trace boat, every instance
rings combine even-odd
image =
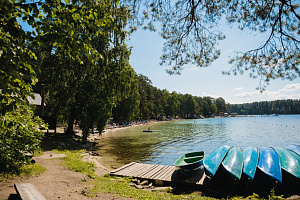
[[[243,168],[243,153],[240,148],[235,147],[231,147],[228,151],[223,161],[222,160],[222,165],[224,168],[230,175],[235,181],[239,181],[241,177]]]
[[[254,178],[258,162],[259,157],[258,150],[256,147],[246,147],[243,151],[243,173],[246,177],[249,182],[252,182]]]
[[[300,189],[300,155],[294,152],[284,148],[274,148],[278,155],[280,159],[280,162],[282,170],[282,184],[280,188],[281,191],[288,194],[300,194],[299,187]]]
[[[280,161],[278,156],[276,152],[273,148],[265,147],[263,147],[259,149],[259,153],[258,168],[261,172],[263,172],[269,180],[268,181],[270,184],[275,186],[280,185],[282,181],[282,177]]]
[[[298,153],[296,154],[300,155],[300,146],[295,144],[292,144],[287,147],[285,148],[287,149],[294,152],[294,153]]]
[[[143,130],[143,132],[153,132],[153,130]]]
[[[219,167],[221,163],[226,155],[228,151],[231,147],[227,145],[226,145],[219,147],[212,152],[208,157],[204,159],[203,164],[205,172],[205,174],[211,178],[213,178]]]
[[[280,164],[282,169],[296,177],[300,179],[300,155],[297,154],[293,152],[283,148],[279,148],[277,147],[275,148],[274,148],[278,155],[280,159]]]
[[[193,172],[203,165],[203,161],[205,154],[205,152],[203,151],[198,151],[200,152],[195,152],[187,153],[183,155],[177,160],[173,164],[181,175],[185,177],[187,177],[193,174]]]

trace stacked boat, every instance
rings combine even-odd
[[[226,145],[220,147],[214,150],[209,156],[204,159],[203,164],[205,173],[213,183],[216,179],[228,185],[230,180],[235,185],[239,184],[248,187],[250,186],[254,188],[266,189],[269,192],[271,188],[279,189],[283,187],[285,191],[286,189],[294,188],[300,192],[300,146],[293,144],[285,148],[261,147],[263,148],[249,147],[242,150],[237,147],[233,147]]]

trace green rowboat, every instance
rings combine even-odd
[[[198,151],[200,152],[195,152],[187,153],[183,155],[177,160],[176,160],[174,164],[173,164],[181,175],[185,177],[187,177],[193,174],[194,171],[203,165],[203,160],[205,153],[204,151]]]

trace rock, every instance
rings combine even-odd
[[[300,200],[300,196],[296,195],[292,195],[294,196],[291,196],[285,199],[290,200]]]
[[[134,178],[133,180],[132,178],[132,182],[136,184],[139,184],[138,179]]]
[[[135,185],[136,188],[139,189],[143,189],[143,186],[139,185]]]
[[[172,191],[172,187],[168,186],[170,187],[156,187],[151,190],[153,191]]]
[[[146,180],[145,180],[141,182],[140,185],[148,185],[150,183]]]
[[[132,187],[135,187],[136,184],[132,183],[128,184]]]

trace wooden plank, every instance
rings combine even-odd
[[[137,177],[142,178],[147,178],[145,177],[146,175],[147,174],[151,171],[158,167],[160,165],[151,165],[148,170],[142,173]]]
[[[174,166],[174,171],[173,172],[168,174],[169,175],[164,178],[167,180],[172,181],[172,176],[175,176],[176,179],[176,174],[174,174],[176,170]]]
[[[29,183],[15,183],[14,186],[18,194],[22,200],[46,200],[46,198],[37,190],[33,184]]]
[[[163,175],[168,168],[168,166],[163,166],[163,168],[161,170],[151,177],[151,179],[160,179],[157,177],[160,177],[162,173]]]
[[[138,163],[133,169],[133,167],[129,169],[130,170],[126,172],[129,174],[131,175],[129,176],[137,177],[140,172],[144,170],[145,166],[145,164]]]
[[[136,163],[135,164],[128,167],[118,172],[118,175],[122,175],[122,176],[126,175],[127,176],[131,176],[131,174],[130,173],[134,170],[140,166]]]
[[[112,174],[113,174],[121,170],[123,170],[123,169],[135,164],[135,162],[132,162],[128,164],[114,170],[109,173]]]
[[[146,178],[148,178],[152,179],[150,178],[164,168],[164,166],[158,165],[158,167],[157,167],[148,173],[146,174],[145,175]]]
[[[164,178],[167,174],[169,174],[172,169],[172,167],[171,166],[167,166],[161,173],[156,176],[156,179],[159,179],[165,181],[167,180]]]
[[[167,177],[171,177],[174,171],[175,171],[175,167],[171,166],[169,166],[169,167],[165,172],[165,173],[161,175],[163,176],[157,177],[160,179],[166,181],[172,181],[170,180],[172,179]]]
[[[148,164],[144,165],[141,169],[141,170],[136,173],[136,177],[140,177],[145,173],[146,173],[151,170],[151,169],[155,167],[155,165],[151,164]]]
[[[145,164],[137,163],[135,165],[131,166],[125,170],[120,173],[123,175],[124,175],[136,177],[139,171],[143,169],[144,165]]]
[[[203,167],[198,170],[195,171],[195,174],[186,179],[180,176],[179,175],[174,166],[167,166],[151,164],[135,163],[130,163],[126,165],[111,172],[111,174],[115,175],[124,176],[130,176],[138,178],[149,179],[151,179],[157,181],[168,181],[172,182],[172,181],[184,183],[188,183],[200,185],[203,185],[203,180],[205,179],[205,175]]]

